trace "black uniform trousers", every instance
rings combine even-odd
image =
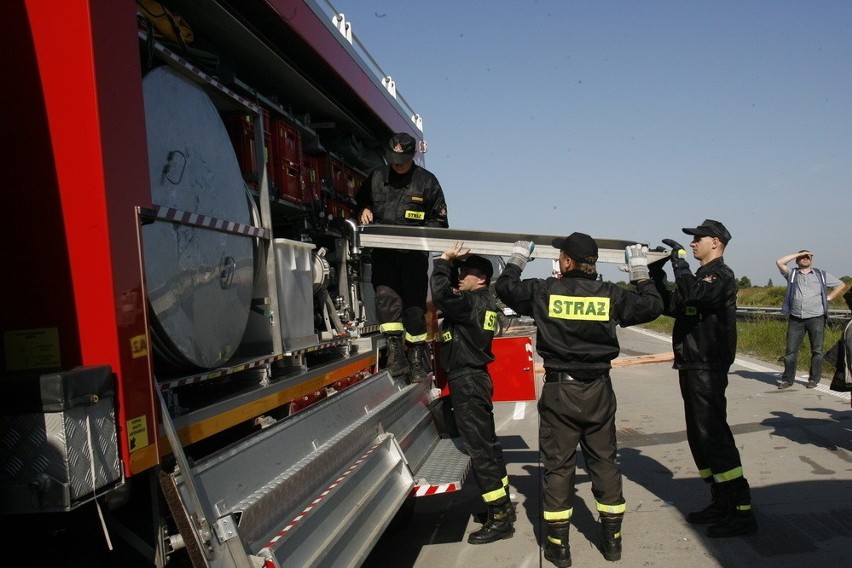
[[[428,289],[428,254],[421,251],[401,251],[389,249],[374,249],[371,255],[372,263],[372,272],[371,279],[376,295],[377,316],[380,323],[401,322],[407,334],[411,336],[420,336],[428,333],[425,318]]]
[[[543,468],[544,518],[548,521],[568,520],[571,515],[576,473],[577,445],[581,447],[592,483],[592,491],[600,511],[605,504],[605,510],[617,509],[624,504],[621,473],[617,461],[617,448],[615,419],[617,400],[608,374],[600,378],[585,382],[573,379],[545,383],[538,404],[540,418],[539,441]]]
[[[711,473],[719,482],[730,481],[742,476],[740,456],[731,430],[727,422],[726,401],[725,393],[728,383],[728,373],[721,371],[697,370],[686,370],[680,369],[679,374],[680,388],[684,403],[686,428],[688,442],[693,458],[702,478],[709,481]]]
[[[466,452],[470,456],[475,477],[485,503],[493,503],[507,495],[504,484],[507,474],[503,452],[496,435],[493,413],[493,386],[489,373],[484,369],[463,368],[448,373],[449,390],[457,427]]]

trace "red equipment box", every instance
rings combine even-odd
[[[306,204],[317,203],[321,203],[321,178],[320,161],[318,158],[308,155],[302,155],[302,175],[304,186],[303,198]]]
[[[348,167],[345,167],[344,172],[346,187],[345,195],[350,198],[354,199],[358,192],[366,177],[360,173]]]
[[[329,198],[326,202],[326,209],[331,218],[339,219],[354,218],[353,210],[351,205],[336,198]]]
[[[259,189],[260,177],[256,169],[257,156],[255,146],[254,118],[249,114],[225,114],[222,119],[234,147],[237,159],[245,182],[255,190]],[[271,152],[272,142],[271,122],[269,112],[263,108],[262,112],[264,132],[264,152],[266,160],[269,183],[273,184],[273,173],[275,169],[273,152]]]
[[[321,179],[326,179],[335,194],[342,196],[347,196],[347,187],[344,167],[341,161],[336,158],[329,156],[320,157],[320,167]]]
[[[296,126],[279,117],[272,120],[272,130],[273,150],[277,158],[285,159],[291,162],[298,162],[302,152],[300,132]]]
[[[527,401],[537,401],[535,379],[534,354],[532,338],[528,336],[518,336],[516,337],[496,337],[492,343],[492,349],[495,359],[487,368],[491,376],[494,389],[492,400],[496,402]],[[441,396],[449,396],[449,385],[446,379],[446,372],[436,364],[435,382],[437,387],[441,389]],[[436,361],[441,344],[435,343]]]
[[[302,177],[300,164],[297,162],[292,162],[286,158],[279,158],[278,163],[277,180],[280,191],[277,197],[298,203],[304,203]]]

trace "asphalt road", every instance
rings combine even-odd
[[[752,492],[759,529],[756,535],[726,539],[708,539],[703,527],[687,524],[685,513],[705,507],[710,494],[697,475],[687,446],[677,376],[670,363],[632,358],[657,353],[663,360],[670,351],[669,338],[640,330],[620,330],[624,366],[614,369],[612,375],[620,406],[617,415],[620,460],[628,509],[623,524],[623,554],[621,562],[606,562],[597,548],[600,535],[588,476],[581,459],[570,539],[574,567],[628,566],[633,567],[830,567],[848,566],[852,542],[852,412],[849,393],[830,392],[826,379],[817,389],[805,390],[805,378],[798,378],[794,388],[777,391],[780,368],[757,360],[738,359],[729,375],[728,412]],[[541,556],[540,470],[537,445],[538,419],[534,402],[499,403],[494,407],[498,433],[505,452],[518,515],[514,537],[486,545],[468,545],[467,535],[478,528],[471,515],[483,508],[472,475],[459,492],[418,499],[409,523],[388,530],[363,565],[368,568],[426,568],[459,566],[501,568],[553,566]]]

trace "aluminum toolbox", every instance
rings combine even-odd
[[[122,481],[114,409],[114,378],[109,366],[79,367],[68,371],[34,375],[19,375],[3,378],[4,395],[0,401],[0,431],[2,435],[0,446],[0,509],[5,513],[26,513],[68,511],[96,497],[96,491],[108,489]]]

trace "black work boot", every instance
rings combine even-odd
[[[504,501],[497,505],[488,505],[488,519],[479,530],[471,533],[468,538],[469,544],[487,544],[498,540],[511,538],[514,532],[513,522],[511,518],[511,513],[514,509],[508,498]]]
[[[602,551],[604,558],[608,561],[617,561],[621,559],[622,547],[622,536],[621,531],[623,514],[602,514],[600,518],[602,529]]]
[[[484,524],[489,519],[488,513],[488,509],[475,513],[472,516],[475,523]],[[509,519],[513,524],[517,518],[515,504],[511,502],[509,512]]]
[[[513,500],[507,483],[504,488],[510,501],[510,520],[513,524],[517,520],[516,511],[516,504]],[[484,524],[488,519],[488,511],[487,508],[485,510],[477,512],[472,515],[473,521],[479,524]]]
[[[386,367],[390,374],[395,377],[402,375],[408,374],[410,370],[410,365],[403,348],[403,339],[401,333],[386,333],[387,351],[387,358]]]
[[[409,383],[418,383],[427,379],[431,370],[431,359],[428,346],[425,342],[409,344],[408,355],[411,371],[409,377]]]
[[[757,522],[751,506],[749,486],[746,479],[741,477],[737,479],[719,484],[719,491],[726,494],[727,500],[726,514],[722,519],[708,527],[707,536],[715,538],[724,538],[754,534],[758,528]]]
[[[546,543],[544,550],[544,558],[552,563],[559,568],[568,568],[572,565],[570,552],[569,537],[570,521],[561,521],[559,522],[548,522],[547,529]]]
[[[726,501],[726,495],[720,495],[717,484],[714,482],[710,484],[711,494],[711,503],[706,507],[700,511],[692,512],[688,513],[686,519],[688,523],[695,524],[709,524],[717,522],[724,518],[727,513],[728,505]]]

